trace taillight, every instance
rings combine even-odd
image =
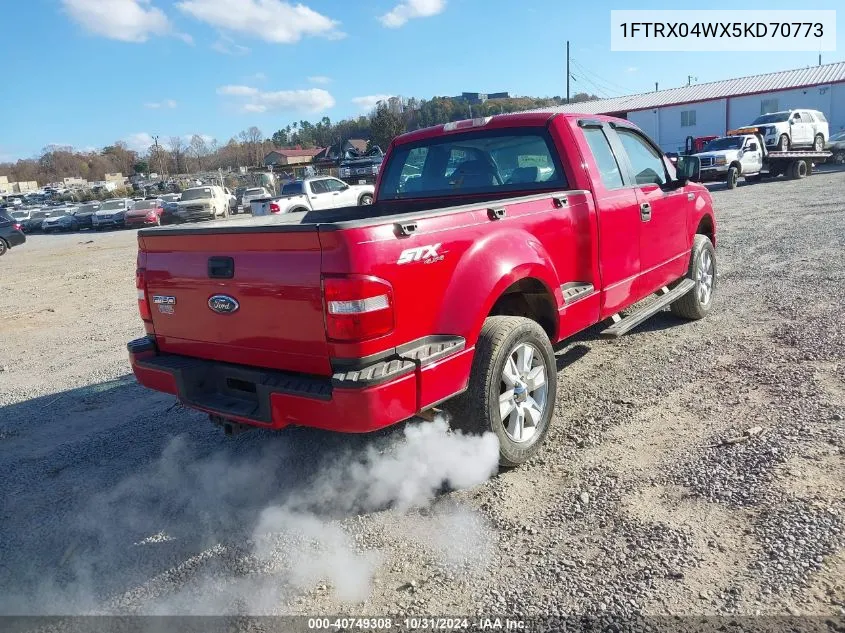
[[[139,267],[136,271],[136,285],[138,300],[138,306],[141,318],[145,321],[151,321],[152,319],[149,303],[146,294],[146,276],[145,269]]]
[[[323,292],[325,304],[327,337],[331,340],[340,341],[364,341],[384,335],[392,331],[394,327],[393,287],[386,281],[372,276],[356,275],[347,276],[323,276]]]
[[[22,225],[20,223],[16,223],[12,225],[14,229],[19,231],[22,229]]]
[[[273,202],[271,202],[269,207],[270,211],[270,213],[280,213],[280,207],[277,203]]]

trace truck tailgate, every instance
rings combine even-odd
[[[316,225],[312,230],[285,232],[206,233],[202,231],[145,231],[139,234],[139,264],[145,269],[146,289],[157,344],[161,352],[260,367],[329,376],[331,371],[323,317],[321,287],[321,249]],[[217,295],[223,296],[216,301],[210,300]]]

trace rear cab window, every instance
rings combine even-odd
[[[525,127],[450,134],[396,146],[385,169],[384,178],[380,186],[379,200],[390,200],[488,193],[505,195],[509,192],[542,191],[567,188],[568,184],[546,128]]]

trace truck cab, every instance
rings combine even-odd
[[[700,175],[702,182],[717,181],[725,181],[730,189],[737,185],[738,178],[759,175],[763,168],[765,146],[761,136],[754,134],[738,134],[717,138],[708,142],[701,151],[695,154],[700,160]]]

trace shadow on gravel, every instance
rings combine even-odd
[[[331,521],[391,507],[406,509],[425,506],[443,491],[445,481],[453,490],[480,484],[495,472],[499,446],[487,438],[469,438],[447,433],[445,422],[400,425],[380,435],[346,435],[296,427],[278,432],[255,430],[229,439],[202,414],[178,406],[172,397],[144,389],[129,375],[116,380],[41,397],[0,408],[0,473],[4,486],[0,526],[0,613],[69,613],[88,608],[182,568],[199,565],[210,550],[235,552],[238,560],[249,560],[259,524],[269,532],[312,532],[313,539],[328,538],[333,548],[338,535],[324,536]],[[356,555],[344,549],[340,558]],[[243,575],[227,569],[224,575]]]

